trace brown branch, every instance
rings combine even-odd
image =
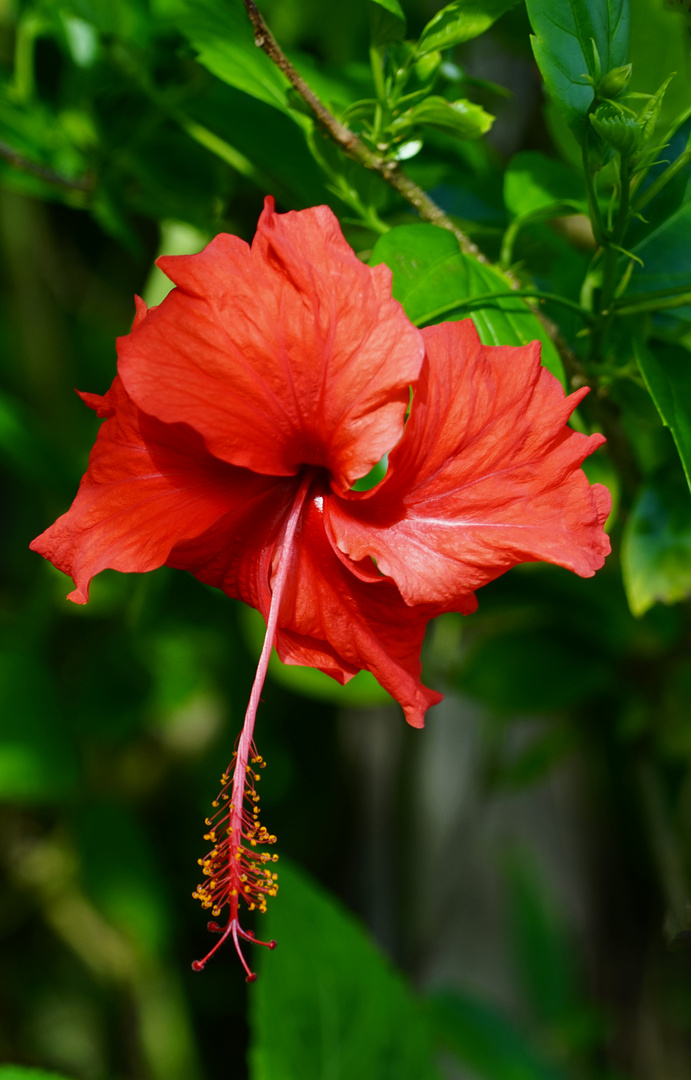
[[[485,264],[489,264],[489,260],[469,238],[420,187],[405,175],[398,162],[388,160],[370,149],[356,134],[343,124],[328,110],[293,66],[278,45],[253,0],[243,0],[254,30],[255,43],[282,72],[334,141],[348,156],[369,170],[376,173],[418,211],[421,218],[433,224],[451,231],[455,236],[462,252]]]
[[[89,191],[93,186],[93,181],[89,177],[76,180],[72,180],[57,173],[49,167],[30,160],[26,158],[12,147],[0,140],[0,155],[12,165],[20,170],[29,172],[47,182],[78,191]]]
[[[378,175],[416,209],[422,219],[452,232],[457,239],[461,252],[472,257],[482,264],[492,266],[491,261],[427,194],[404,173],[398,162],[389,160],[375,153],[360,138],[329,111],[287,58],[276,41],[253,0],[243,0],[254,31],[255,42],[285,76],[314,114],[315,118],[347,156]],[[543,326],[561,357],[568,382],[575,388],[586,384],[587,379],[580,361],[564,339],[555,323],[534,306],[527,305]],[[501,271],[511,289],[519,289],[522,283],[511,270]]]

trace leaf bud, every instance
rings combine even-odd
[[[433,51],[421,57],[415,62],[413,70],[416,83],[420,85],[430,85],[434,80],[441,66],[442,60],[442,54],[438,51]]]
[[[626,90],[630,81],[632,73],[632,63],[612,69],[598,82],[596,89],[596,97],[601,100],[604,99],[615,99]]]
[[[598,107],[590,116],[590,123],[603,142],[626,157],[633,155],[641,144],[642,130],[636,118],[626,114],[614,106],[605,104]]]

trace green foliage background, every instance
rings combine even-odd
[[[366,152],[403,169],[489,258],[479,263],[449,230],[424,222],[379,173],[343,156],[254,41],[242,0],[4,0],[0,5],[0,448],[3,504],[0,685],[0,1080],[197,1080],[220,1075],[265,1080],[453,1078],[495,1080],[674,1080],[691,1075],[691,496],[691,22],[686,5],[653,0],[457,0],[442,11],[430,0],[266,0],[261,10],[292,61],[332,112],[359,134]],[[156,254],[194,251],[221,229],[250,239],[267,192],[283,211],[328,202],[361,258],[393,267],[395,293],[417,325],[471,315],[487,344],[543,341],[543,361],[567,386],[592,385],[574,423],[609,439],[586,470],[613,491],[612,557],[591,581],[539,564],[521,567],[481,591],[478,614],[438,619],[425,646],[425,681],[447,693],[422,733],[406,729],[398,709],[366,674],[343,689],[318,673],[272,665],[259,720],[265,822],[279,836],[281,890],[257,932],[280,940],[277,952],[257,955],[260,979],[248,989],[229,949],[195,976],[189,962],[208,950],[204,915],[192,899],[205,815],[241,723],[263,628],[253,614],[177,572],[99,576],[87,609],[67,604],[65,578],[28,551],[28,542],[68,507],[98,426],[71,388],[104,392],[114,374],[114,338],[130,328],[135,291],[155,304],[168,286],[152,265]]]

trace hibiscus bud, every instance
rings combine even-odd
[[[599,82],[596,89],[596,97],[601,100],[606,99],[615,99],[626,90],[630,81],[632,73],[632,64],[629,64],[615,68],[609,71]]]
[[[636,119],[622,112],[616,107],[612,105],[603,105],[598,107],[594,113],[590,115],[590,121],[595,131],[599,135],[603,142],[626,157],[631,156],[639,147],[642,136],[642,130]]]

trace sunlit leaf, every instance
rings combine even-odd
[[[502,296],[478,306],[463,306],[464,301],[476,296],[485,296],[489,293],[506,294],[510,288],[505,278],[496,270],[460,253],[456,239],[451,232],[429,225],[395,227],[377,241],[370,259],[371,266],[384,262],[393,270],[393,294],[402,304],[409,318],[418,326],[451,319],[471,317],[483,342],[488,345],[524,345],[535,339],[542,342],[542,363],[563,382],[564,374],[560,358],[553,344],[538,319],[521,299]]]
[[[626,64],[628,58],[629,0],[604,0],[595,3],[590,0],[526,0],[529,17],[535,35],[532,39],[533,51],[550,95],[576,134],[582,139],[586,115],[594,95],[593,87],[584,76],[589,75],[595,82],[612,69]]]
[[[483,34],[497,19],[516,4],[519,0],[455,0],[436,14],[424,28],[417,47],[417,54],[449,49]]]
[[[393,123],[391,128],[395,131],[418,125],[429,126],[462,139],[474,139],[484,134],[491,128],[494,117],[476,104],[464,99],[452,102],[437,96],[429,96]]]
[[[622,542],[622,570],[625,589],[632,613],[640,617],[657,602],[675,604],[691,595],[691,499],[683,472],[669,469],[656,476],[654,482],[644,487],[636,499],[627,522]]]
[[[285,112],[290,111],[286,96],[288,81],[266,55],[255,46],[251,25],[240,3],[221,3],[215,0],[187,0],[181,13],[176,20],[177,26],[188,39],[196,51],[200,63],[224,82]]]
[[[259,926],[257,936],[278,941],[276,952],[257,950],[251,960],[259,966],[259,978],[250,995],[251,1031],[250,1057],[253,1080],[276,1080],[280,1077],[320,1080],[328,1076],[345,1080],[433,1080],[437,1077],[427,1020],[421,1005],[350,913],[301,872],[279,862],[279,892]]]
[[[670,429],[676,445],[688,483],[691,489],[691,354],[684,348],[657,343],[653,348],[648,348],[641,342],[635,342],[638,363],[646,383],[663,423]]]

